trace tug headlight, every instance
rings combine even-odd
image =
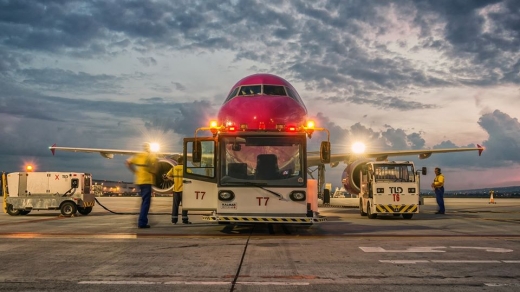
[[[416,191],[416,189],[414,188],[408,188],[408,192],[411,193],[415,193]]]
[[[234,199],[235,197],[234,193],[231,191],[226,190],[222,190],[221,192],[220,190],[218,194],[219,200],[224,201],[230,201]]]
[[[306,195],[304,191],[292,191],[289,196],[291,200],[296,201],[305,201],[306,199]]]

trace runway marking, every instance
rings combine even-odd
[[[231,285],[231,282],[213,281],[168,281],[164,282],[146,281],[116,281],[103,280],[99,281],[81,281],[77,284],[88,285],[205,285],[209,286],[222,285]],[[307,282],[272,282],[237,282],[236,285],[262,286],[306,286],[311,284]]]
[[[497,287],[512,286],[520,286],[520,284],[516,283],[484,283],[485,286],[493,287]]]
[[[433,252],[439,253],[443,253],[447,251],[441,250],[435,250],[438,249],[444,249],[447,247],[443,246],[437,246],[435,247],[412,247],[408,248],[405,250],[385,250],[384,248],[380,247],[358,247],[362,250],[367,253],[372,253],[376,252],[385,253],[435,253]]]
[[[86,238],[105,239],[136,239],[138,234],[75,234],[53,233],[37,233],[27,232],[25,233],[6,233],[0,234],[0,238],[21,239],[25,239],[29,238],[33,239],[52,238],[60,238],[75,239],[79,238],[82,239]]]
[[[454,249],[465,249],[484,250],[487,252],[504,253],[514,251],[511,249],[500,248],[488,247],[480,247],[458,246],[452,246],[448,247],[442,246],[435,246],[433,247],[410,247],[404,250],[387,250],[381,247],[358,247],[362,250],[367,253],[443,253],[447,251],[443,250],[436,250],[439,249],[445,249],[449,248]]]
[[[512,263],[516,263],[520,264],[520,260],[380,260],[378,261],[382,263],[403,264],[407,264],[430,263],[437,263],[458,264],[463,263],[480,264],[484,264],[491,263],[489,264]]]
[[[408,264],[425,263],[429,263],[429,261],[427,260],[379,260],[379,262],[384,263],[402,264]]]
[[[432,263],[501,263],[501,261],[497,260],[431,260]]]
[[[450,246],[450,248],[457,249],[471,249],[484,250],[488,252],[495,252],[502,253],[511,252],[514,250],[510,249],[499,248],[489,247],[476,247],[458,246]]]

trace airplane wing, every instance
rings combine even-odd
[[[477,147],[471,148],[456,148],[434,149],[406,150],[396,151],[368,152],[360,154],[353,153],[337,154],[331,154],[330,165],[336,166],[340,162],[350,163],[351,162],[358,159],[364,159],[369,158],[374,159],[378,161],[382,161],[386,160],[389,156],[403,156],[418,155],[419,159],[424,159],[429,158],[432,154],[437,153],[462,152],[469,151],[478,151],[479,157],[485,148],[477,144]],[[309,152],[307,158],[307,167],[316,166],[321,165],[319,152]]]
[[[98,153],[102,156],[108,159],[112,159],[114,156],[114,154],[125,155],[132,155],[143,152],[140,150],[129,150],[113,149],[91,148],[86,148],[64,147],[60,147],[55,144],[49,147],[49,148],[54,156],[56,150],[72,152],[94,153]],[[183,154],[181,153],[159,152],[155,154],[159,157],[169,157],[175,159]]]

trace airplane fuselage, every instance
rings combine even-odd
[[[232,125],[239,127],[244,125],[249,130],[260,129],[271,130],[281,126],[303,126],[307,118],[307,110],[300,97],[296,91],[289,82],[277,76],[269,74],[256,74],[244,78],[235,84],[232,88],[227,98],[219,111],[217,120],[218,124],[227,126]]]

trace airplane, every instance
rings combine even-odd
[[[307,110],[306,106],[294,87],[286,80],[278,76],[270,74],[253,74],[240,80],[232,87],[218,112],[216,124],[228,127],[235,126],[241,130],[271,130],[280,129],[280,125],[297,128],[304,127],[308,121]],[[388,157],[418,155],[420,159],[425,159],[436,153],[462,152],[469,151],[478,151],[479,157],[485,148],[477,144],[477,147],[459,148],[406,150],[396,151],[368,152],[362,154],[350,153],[330,154],[330,164],[333,168],[341,162],[348,164],[344,171],[347,175],[342,178],[345,189],[352,194],[358,194],[360,190],[355,174],[359,172],[359,167],[370,158],[380,161],[388,159]],[[163,180],[162,176],[173,166],[177,164],[175,160],[181,153],[158,153],[160,169],[156,178],[156,183],[153,187],[154,192],[161,193],[171,193],[173,187],[170,183]],[[113,158],[114,154],[133,155],[141,151],[111,149],[89,148],[63,147],[53,145],[49,147],[54,156],[55,150],[76,152],[99,153],[106,158]],[[318,179],[321,183],[320,190],[323,189],[325,166],[321,161],[319,152],[307,152],[307,168],[310,175],[310,167],[318,167]],[[248,152],[233,151],[232,156],[234,161],[245,163],[250,166],[256,164],[257,154]],[[290,150],[282,153],[276,153],[281,170],[286,166],[290,165],[294,154]]]

